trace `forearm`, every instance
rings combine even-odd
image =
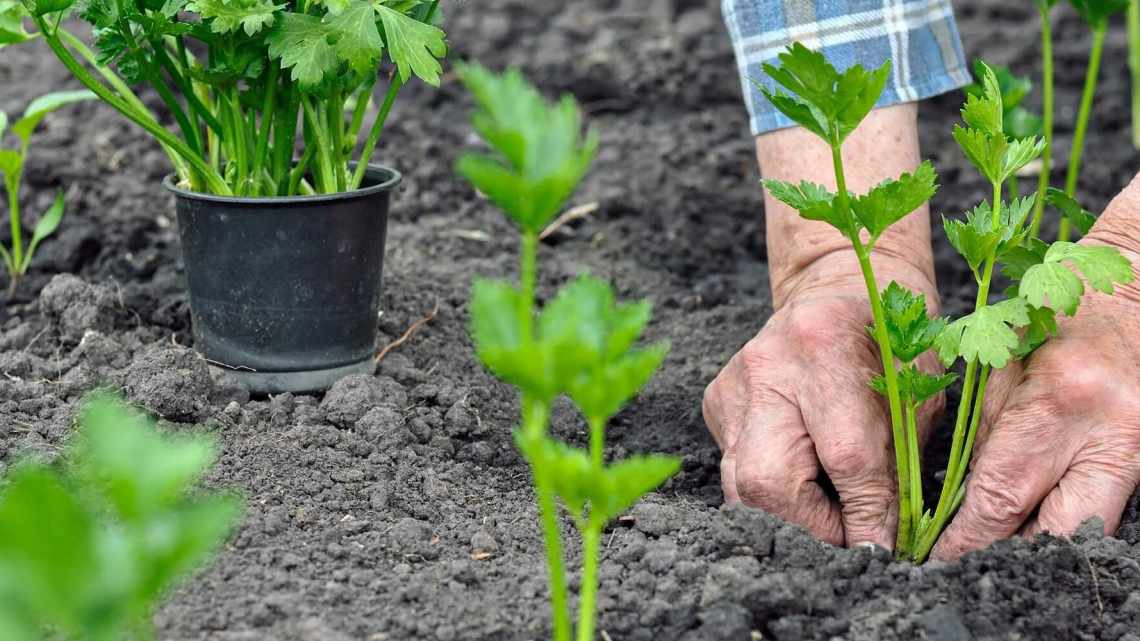
[[[801,218],[794,210],[765,194],[766,232],[770,276],[774,305],[778,309],[792,297],[811,293],[861,287],[863,282],[858,263],[849,240],[826,224]],[[880,182],[914,170],[920,163],[915,103],[908,103],[875,110],[847,140],[842,149],[845,176],[849,191],[861,195]],[[882,287],[892,280],[926,294],[936,312],[938,307],[928,208],[923,206],[889,229],[877,242],[872,253],[872,261]],[[830,148],[816,136],[800,127],[775,131],[756,137],[756,147],[762,174],[766,178],[795,182],[806,181],[822,184],[835,190],[835,179]]]

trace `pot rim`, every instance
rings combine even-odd
[[[352,191],[327,194],[288,196],[251,197],[247,196],[225,196],[187,190],[177,186],[177,173],[170,173],[162,181],[163,188],[179,198],[232,205],[250,205],[255,206],[276,205],[283,206],[299,204],[309,204],[327,202],[340,202],[368,197],[378,193],[394,189],[402,180],[402,174],[393,168],[376,164],[369,164],[366,175],[376,172],[386,174],[387,178],[373,185],[362,187]]]

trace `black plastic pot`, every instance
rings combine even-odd
[[[376,337],[388,212],[392,192],[402,179],[399,173],[391,169],[370,165],[362,188],[348,193],[314,196],[261,198],[222,197],[178,189],[172,176],[164,180],[164,187],[175,194],[181,242],[188,282],[195,348],[212,364],[238,379],[253,392],[270,393],[324,390],[344,375],[371,372]]]

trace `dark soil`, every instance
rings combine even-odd
[[[465,303],[472,274],[502,276],[512,272],[515,237],[503,218],[452,175],[453,159],[472,140],[465,120],[469,105],[453,77],[438,92],[415,86],[402,98],[385,141],[389,161],[407,174],[391,222],[380,343],[388,343],[439,302],[440,317],[386,359],[378,376],[347,379],[323,396],[259,398],[214,377],[194,354],[170,198],[158,186],[168,164],[153,142],[101,105],[83,104],[49,118],[34,145],[25,199],[30,211],[43,211],[59,187],[67,188],[71,213],[57,237],[44,244],[30,277],[0,317],[0,470],[22,454],[55,452],[69,433],[76,400],[94,386],[111,384],[179,429],[201,429],[220,436],[223,456],[209,484],[241,488],[249,501],[245,523],[215,563],[172,597],[156,618],[163,639],[214,641],[540,639],[547,637],[544,564],[528,472],[510,442],[516,411],[513,393],[479,368],[467,337]],[[720,508],[717,448],[705,432],[699,409],[703,387],[771,313],[757,173],[732,55],[715,0],[592,0],[567,3],[483,0],[446,4],[456,54],[497,66],[516,63],[549,92],[572,91],[584,102],[604,140],[598,164],[575,202],[598,202],[600,211],[554,236],[542,249],[542,294],[584,270],[615,281],[623,298],[651,297],[657,309],[650,337],[672,339],[673,350],[661,372],[611,429],[610,456],[653,450],[684,454],[684,471],[607,534],[602,571],[601,628],[615,641],[683,639],[1140,640],[1140,511],[1134,498],[1118,538],[1100,537],[1094,524],[1071,542],[1049,539],[1006,541],[954,564],[899,565],[878,549],[834,549],[760,511]],[[1132,176],[1140,159],[1128,143],[1128,85],[1123,30],[1111,35],[1081,191],[1099,209]],[[968,52],[1029,72],[1037,68],[1035,16],[1031,3],[963,0],[957,8]],[[923,106],[923,145],[943,176],[935,211],[958,212],[984,196],[982,180],[967,168],[948,135],[961,98],[949,94]],[[16,113],[41,92],[74,85],[43,46],[7,48],[0,57],[0,108]],[[1087,38],[1079,22],[1068,13],[1058,23],[1059,153],[1064,158],[1081,83]],[[959,313],[973,296],[958,262],[939,238],[942,292],[949,312]],[[554,432],[581,443],[586,429],[567,405],[555,412]]]

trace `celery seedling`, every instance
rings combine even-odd
[[[1100,65],[1110,17],[1126,9],[1129,0],[1069,0],[1081,18],[1091,30],[1093,38],[1086,73],[1086,77],[1077,117],[1067,170],[1064,191],[1071,198],[1076,198],[1076,194],[1085,138],[1091,115],[1091,111],[1097,85]],[[1057,238],[1062,241],[1068,241],[1071,235],[1071,227],[1068,218],[1062,218]]]
[[[998,85],[1001,92],[1004,112],[1003,119],[1005,132],[1008,137],[1016,139],[1042,135],[1044,128],[1043,118],[1023,106],[1024,99],[1032,91],[1032,82],[1028,77],[1015,75],[1008,67],[990,65],[998,80]],[[982,80],[986,63],[979,59],[974,62],[974,72],[975,82],[963,89],[967,95],[979,95],[982,91]],[[1007,186],[1011,195],[1016,196],[1020,195],[1018,175],[1014,174],[1007,180]]]
[[[964,482],[984,404],[986,383],[993,369],[1001,369],[1014,359],[1025,358],[1057,331],[1055,314],[1075,315],[1087,283],[1096,290],[1111,295],[1115,284],[1133,281],[1130,262],[1114,248],[1080,245],[1064,241],[1047,244],[1032,235],[1025,222],[1036,196],[1002,202],[1002,184],[1007,175],[1042,152],[1046,144],[1038,138],[1009,139],[1003,129],[1001,95],[995,74],[987,69],[983,94],[970,98],[961,112],[966,126],[957,126],[953,134],[968,158],[993,186],[993,203],[984,202],[966,215],[966,221],[945,221],[948,239],[971,266],[979,287],[974,312],[950,324],[937,340],[936,347],[943,363],[948,367],[961,357],[967,365],[946,477],[937,507],[922,534],[913,558],[922,561],[929,553],[946,523],[964,498]],[[1064,213],[1066,222],[1073,222],[1086,232],[1094,217],[1061,192],[1051,189],[1046,197]],[[1005,299],[990,305],[990,289],[995,268],[1000,265],[1003,274],[1014,282]]]
[[[874,322],[871,332],[878,345],[883,368],[882,380],[875,383],[888,399],[898,476],[899,520],[896,548],[900,554],[911,552],[921,515],[921,493],[915,494],[920,473],[917,433],[912,433],[911,408],[918,397],[936,384],[931,376],[914,369],[904,391],[895,362],[897,348],[929,348],[929,324],[924,303],[913,306],[897,284],[888,292],[905,317],[896,317],[896,305],[885,307],[869,256],[884,230],[928,201],[937,189],[934,167],[924,162],[916,171],[879,185],[861,197],[847,191],[840,150],[845,139],[871,111],[882,92],[890,71],[889,61],[873,72],[856,65],[840,73],[821,54],[796,43],[778,57],[782,66],[764,65],[768,75],[792,95],[760,87],[766,97],[781,112],[822,139],[831,147],[837,191],[805,182],[798,185],[771,180],[763,183],[773,196],[797,210],[804,218],[828,222],[851,242],[863,274]],[[904,336],[922,338],[919,344],[901,344],[892,339]]]
[[[965,124],[956,126],[952,134],[968,158],[992,185],[993,201],[980,203],[961,220],[943,220],[947,238],[968,264],[979,286],[974,312],[953,322],[929,318],[924,299],[893,282],[880,294],[868,255],[885,229],[927,201],[936,189],[934,170],[925,162],[915,172],[881,184],[862,197],[846,191],[840,152],[843,139],[864,118],[881,93],[888,65],[870,73],[857,66],[840,73],[820,55],[796,43],[780,56],[781,67],[766,66],[768,74],[796,97],[763,88],[765,95],[782,113],[824,139],[832,148],[838,191],[833,194],[823,186],[764,181],[769,192],[808,219],[828,222],[851,241],[865,278],[874,324],[869,330],[877,342],[884,370],[870,385],[888,398],[899,485],[899,522],[895,553],[900,557],[922,562],[963,498],[965,476],[981,416],[986,383],[992,370],[1028,355],[1056,331],[1055,313],[1075,314],[1086,282],[1096,290],[1112,294],[1115,284],[1133,280],[1130,263],[1115,249],[1058,242],[1050,246],[1031,236],[1027,223],[1037,195],[1002,202],[1003,188],[1011,176],[1045,151],[1045,142],[1036,136],[1015,139],[1007,135],[1006,110],[998,77],[986,64],[980,64],[981,85],[969,95],[961,113]],[[924,509],[915,414],[920,405],[953,383],[956,376],[926,374],[912,364],[916,357],[933,347],[947,368],[962,357],[966,367],[947,471],[939,501],[934,511]],[[1047,198],[1085,231],[1094,218],[1074,201],[1055,189]],[[1006,300],[989,304],[993,276],[997,267],[1015,283]]]
[[[84,405],[77,438],[56,466],[31,462],[15,465],[0,492],[0,637],[7,641],[40,641],[44,639],[71,639],[93,641],[150,641],[155,637],[150,618],[162,597],[177,583],[215,552],[237,521],[241,502],[231,494],[186,494],[215,459],[215,447],[208,438],[174,438],[155,433],[152,423],[109,396],[98,396]]]
[[[170,157],[184,187],[220,195],[279,196],[350,191],[360,186],[398,92],[414,76],[438,86],[447,48],[443,31],[436,26],[438,0],[171,0],[164,2],[133,2],[126,0],[82,0],[78,14],[93,27],[96,52],[67,30],[61,20],[77,0],[22,0],[22,7],[56,57],[87,89],[154,137]],[[373,126],[365,132],[362,124],[385,57],[393,66],[385,97]],[[179,134],[171,133],[132,91],[131,85],[150,86],[170,114]],[[304,150],[298,162],[293,161],[299,121]]]
[[[583,562],[576,641],[592,641],[594,634],[601,533],[606,524],[676,472],[680,461],[667,456],[640,456],[607,465],[604,459],[605,424],[650,378],[668,352],[664,344],[634,347],[651,316],[648,302],[619,304],[608,283],[583,275],[560,290],[552,301],[536,313],[535,293],[538,235],[563,206],[588,169],[597,148],[593,133],[582,139],[580,109],[570,96],[551,106],[516,70],[497,76],[478,66],[462,66],[459,73],[479,105],[472,119],[476,130],[493,151],[491,155],[467,155],[457,164],[460,173],[508,215],[521,229],[520,284],[479,279],[472,288],[471,330],[479,358],[489,370],[521,391],[522,423],[515,435],[516,444],[531,467],[545,536],[555,641],[569,641],[572,634],[561,539],[555,500],[559,497],[583,536]],[[550,404],[561,394],[568,395],[584,415],[589,428],[589,447],[585,450],[569,446],[548,436]]]
[[[73,91],[47,94],[33,101],[27,108],[23,116],[11,124],[10,131],[20,142],[14,149],[4,149],[3,140],[8,123],[7,115],[0,110],[0,173],[3,177],[7,198],[11,237],[11,248],[0,247],[0,253],[9,276],[9,297],[11,297],[28,268],[39,244],[57,229],[65,212],[65,205],[62,190],[58,193],[52,206],[42,215],[34,228],[30,243],[25,247],[22,237],[22,222],[20,208],[20,188],[32,134],[44,117],[54,110],[74,102],[94,98],[89,91]]]

